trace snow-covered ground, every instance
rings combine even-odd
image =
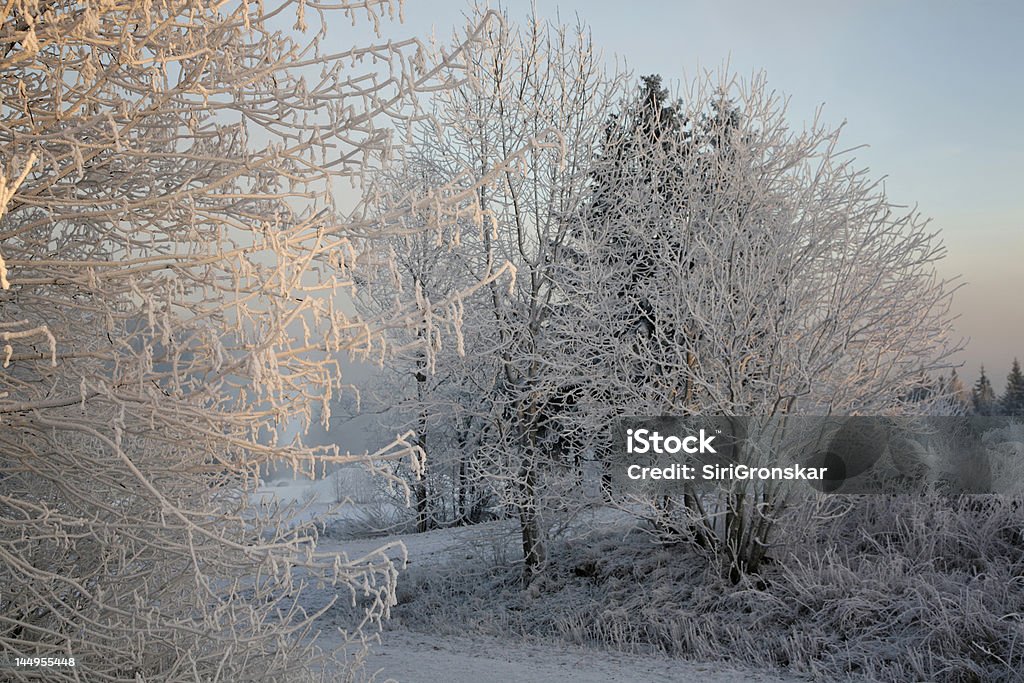
[[[657,654],[629,654],[577,647],[561,643],[541,643],[477,635],[463,636],[418,632],[391,622],[380,636],[380,642],[373,644],[366,665],[367,673],[375,674],[375,681],[395,680],[401,683],[480,683],[569,681],[579,683],[668,681],[722,683],[738,681],[757,681],[765,683],[789,683],[812,680],[805,676],[770,673],[713,662],[694,662]],[[359,557],[383,546],[390,546],[388,554],[397,560],[406,554],[408,569],[420,572],[451,566],[487,554],[501,553],[501,547],[516,544],[512,522],[493,522],[481,525],[365,539],[322,538],[318,549]],[[334,491],[329,481],[314,483],[300,481],[268,485],[259,495],[265,504],[274,501],[307,503],[303,517],[329,516]],[[321,620],[322,628],[316,641],[324,648],[341,643],[336,629],[346,617],[327,614]],[[329,599],[323,589],[306,593],[310,608],[317,607],[313,603]],[[309,490],[318,493],[318,501],[309,506]]]
[[[805,677],[783,677],[711,663],[699,663],[653,655],[628,655],[560,645],[535,645],[481,637],[449,637],[399,630],[383,634],[382,643],[374,647],[367,664],[370,671],[378,671],[381,679],[393,679],[403,683],[459,683],[506,682],[638,683],[675,681],[681,683],[732,683],[740,681],[757,681],[765,683],[788,683],[811,680]]]

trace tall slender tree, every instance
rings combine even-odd
[[[1003,412],[1007,415],[1017,417],[1024,416],[1024,378],[1019,361],[1015,358],[1008,374],[1006,388],[1002,396],[1000,401]]]
[[[507,18],[502,26],[495,26],[467,57],[467,77],[461,87],[440,93],[433,100],[439,124],[411,129],[412,144],[406,151],[409,161],[429,165],[450,184],[476,186],[477,223],[468,223],[455,240],[435,244],[432,249],[462,276],[461,286],[477,287],[477,295],[466,301],[462,313],[467,358],[447,357],[448,366],[436,366],[438,372],[452,372],[471,387],[455,402],[452,395],[422,394],[430,403],[418,415],[437,414],[457,406],[459,419],[487,437],[474,441],[475,473],[486,473],[519,521],[526,582],[530,581],[545,565],[547,529],[565,495],[548,495],[549,473],[556,465],[548,419],[552,405],[560,400],[559,385],[548,376],[544,359],[551,350],[550,319],[554,296],[552,271],[562,262],[572,223],[586,195],[592,158],[612,104],[617,100],[620,78],[604,70],[585,26],[565,27],[533,17],[519,25]],[[519,166],[508,165],[498,182],[483,183],[481,173],[514,149],[533,144]],[[415,274],[407,269],[400,279],[406,300],[423,296],[442,297],[437,278],[414,285]],[[503,282],[485,280],[499,263],[509,263],[516,276]]]
[[[986,374],[983,364],[980,369],[980,374],[973,387],[971,393],[971,402],[974,410],[978,415],[987,416],[993,415],[998,412],[999,404],[996,395],[989,379]]]

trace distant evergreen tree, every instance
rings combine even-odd
[[[1011,370],[1007,377],[1007,386],[1001,401],[1004,414],[1011,416],[1024,416],[1024,373],[1022,373],[1019,361],[1015,358],[1012,365]]]
[[[998,412],[998,402],[993,388],[990,381],[987,377],[983,366],[981,366],[979,377],[974,386],[971,393],[971,401],[976,414],[986,416],[993,415]]]

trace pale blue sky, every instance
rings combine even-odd
[[[1021,198],[1024,181],[1024,72],[1024,2],[818,2],[793,0],[785,2],[681,2],[534,0],[539,16],[573,22],[578,14],[591,28],[594,40],[609,61],[618,56],[635,75],[659,72],[670,84],[701,68],[716,70],[728,61],[732,71],[742,76],[764,69],[770,87],[791,97],[790,118],[795,126],[811,118],[816,107],[823,104],[825,123],[847,122],[844,139],[848,145],[869,144],[856,157],[876,177],[885,176],[890,199],[902,204],[916,204],[942,234],[949,251],[945,275],[963,274],[966,285],[956,300],[959,333],[970,338],[961,375],[972,382],[983,362],[999,392],[1013,356],[1024,357],[1024,209]],[[406,0],[404,26],[384,28],[388,37],[437,35],[446,39],[469,5],[455,1]],[[505,1],[513,20],[527,17],[531,1]]]

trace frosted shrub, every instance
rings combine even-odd
[[[927,374],[948,366],[960,343],[951,337],[951,287],[935,270],[945,251],[923,217],[895,206],[842,145],[839,129],[814,123],[795,129],[786,120],[786,103],[758,76],[748,83],[708,75],[694,81],[679,103],[673,102],[654,76],[606,127],[589,198],[575,217],[570,257],[556,273],[560,287],[548,374],[570,390],[575,438],[600,454],[609,448],[611,421],[620,416],[682,416],[878,415],[925,412],[929,403],[906,401]],[[732,577],[756,571],[771,546],[773,524],[784,511],[790,494],[777,482],[746,481],[710,498],[688,491],[668,500],[641,500],[663,536],[692,541],[712,551]]]

